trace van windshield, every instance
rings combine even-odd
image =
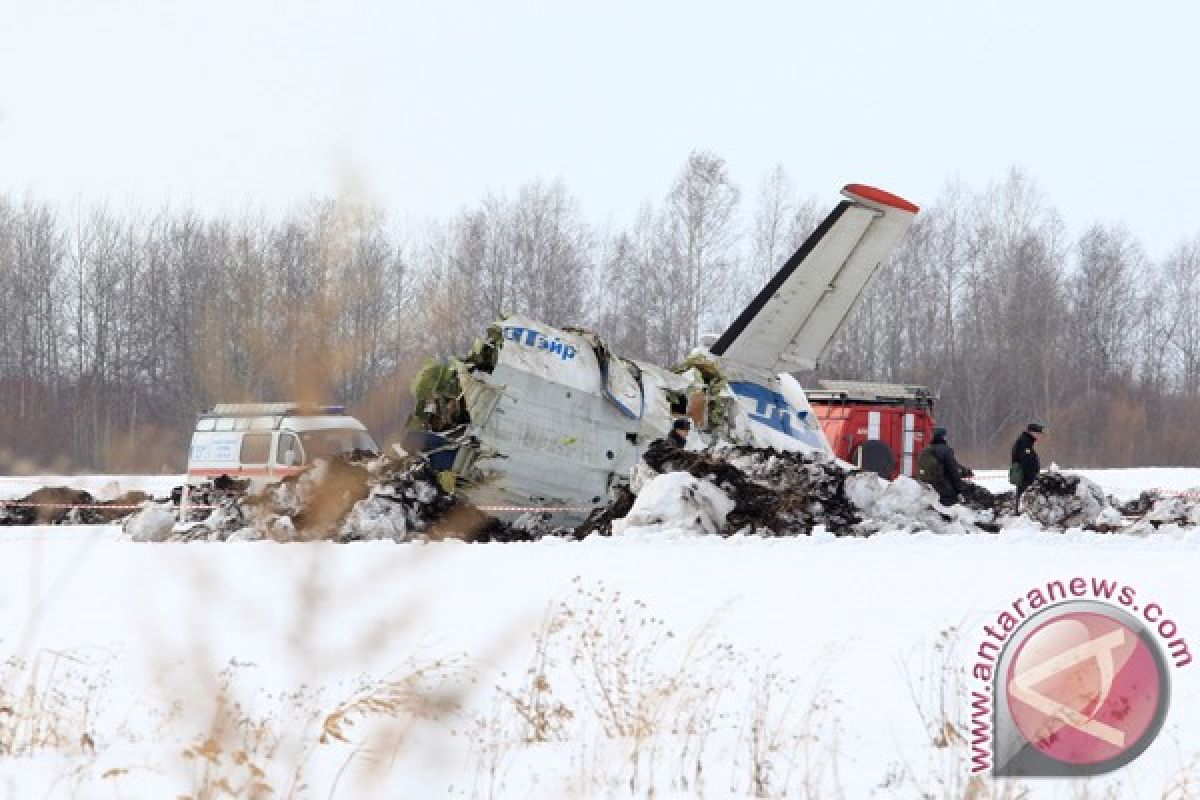
[[[306,461],[310,462],[319,458],[327,458],[357,450],[366,451],[375,454],[380,451],[370,435],[363,431],[348,429],[343,430],[332,429],[297,433],[302,444]]]

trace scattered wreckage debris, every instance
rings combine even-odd
[[[724,444],[701,450],[682,450],[661,441],[652,443],[628,486],[617,486],[612,500],[575,527],[566,527],[552,514],[533,510],[505,520],[487,514],[447,489],[428,458],[377,456],[359,453],[322,461],[304,473],[270,484],[220,479],[192,490],[188,520],[179,524],[177,505],[135,491],[101,503],[86,491],[50,486],[0,506],[0,524],[19,525],[123,523],[127,536],[136,541],[403,541],[453,538],[474,542],[530,541],[550,536],[576,540],[617,532],[692,531],[722,535],[741,533],[769,536],[805,535],[821,529],[839,536],[867,536],[886,531],[932,531],[940,533],[1000,532],[1013,517],[1013,492],[995,493],[967,481],[961,505],[942,507],[928,487],[904,477],[888,482],[871,473],[847,469],[826,457]],[[1082,529],[1150,535],[1164,526],[1200,526],[1200,498],[1149,491],[1119,506],[1091,481],[1079,475],[1045,472],[1021,497],[1021,513],[1048,530]]]
[[[1118,511],[1124,516],[1130,518],[1140,518],[1147,514],[1163,497],[1159,492],[1151,490],[1144,490],[1136,497],[1118,506]]]
[[[1139,496],[1119,507],[1120,514],[1133,521],[1126,527],[1126,532],[1136,534],[1151,534],[1166,526],[1193,526],[1200,525],[1200,504],[1194,494],[1162,494],[1156,491],[1143,491]]]
[[[582,534],[671,528],[662,508],[677,514],[674,529],[730,535],[741,532],[772,536],[803,535],[820,528],[839,536],[866,536],[885,531],[932,531],[938,533],[999,533],[1014,515],[1014,492],[993,493],[972,481],[964,481],[963,503],[949,507],[941,505],[928,487],[903,475],[890,483],[867,471],[847,470],[830,459],[818,456],[721,444],[701,451],[681,450],[659,441],[648,449],[641,468],[650,474],[632,482],[635,492],[648,485],[655,496],[647,501],[638,494],[595,513],[577,532]],[[1050,531],[1076,527],[1105,532],[1123,530],[1127,520],[1095,483],[1081,476],[1049,471],[1040,476],[1022,496],[1020,512]],[[1149,520],[1200,523],[1200,508],[1183,502],[1143,497],[1141,506],[1154,510]],[[710,485],[712,491],[689,481],[676,481],[670,486],[650,481],[656,476],[679,471]],[[674,494],[668,501],[657,495],[664,490]]]
[[[569,538],[581,540],[592,534],[604,536],[611,535],[614,521],[624,519],[630,512],[637,497],[629,487],[619,486],[615,490],[615,496],[608,505],[596,509],[578,526],[569,533]]]
[[[976,510],[1002,512],[1012,512],[1014,492],[1010,490],[1002,493],[993,493],[984,487],[969,480],[964,480],[962,496],[964,505]]]
[[[317,462],[309,471],[258,487],[245,481],[206,486],[193,491],[192,499],[201,505],[181,526],[163,516],[163,507],[150,508],[127,520],[124,530],[135,541],[244,541],[267,540],[283,542],[322,541],[346,542],[382,539],[397,540],[458,538],[470,541],[509,541],[528,538],[525,534],[467,504],[441,486],[437,473],[426,459],[379,457],[364,453],[353,453]]]
[[[133,509],[151,500],[151,496],[139,491],[130,491],[108,501],[98,501],[87,491],[62,487],[42,487],[20,499],[0,502],[0,525],[53,525],[108,524],[128,516]]]
[[[848,474],[829,458],[805,453],[757,449],[746,446],[721,445],[701,451],[680,450],[660,439],[651,444],[643,458],[644,463],[658,473],[682,471],[712,484],[729,496],[735,504],[725,517],[725,533],[742,532],[773,536],[809,531],[818,524],[837,534],[850,534],[861,520],[858,511],[845,493],[845,481]]]
[[[965,504],[948,508],[941,506],[930,488],[903,476],[888,482],[872,472],[846,469],[832,459],[819,455],[728,445],[722,445],[701,451],[680,450],[663,443],[654,443],[644,459],[646,468],[658,474],[681,470],[723,492],[731,505],[727,513],[721,514],[720,499],[696,486],[681,484],[674,489],[684,494],[682,507],[695,510],[690,529],[700,531],[716,526],[722,535],[741,533],[775,536],[807,535],[819,529],[841,536],[867,536],[887,530],[933,530],[939,532],[998,532],[997,511],[1005,499],[971,483]],[[634,514],[611,527],[616,530],[644,527],[654,516],[646,510],[658,500],[634,504]]]
[[[1107,528],[1121,523],[1121,515],[1097,484],[1079,475],[1051,471],[1040,474],[1022,495],[1020,512],[1048,528],[1064,529],[1074,527],[1090,527],[1098,524]]]

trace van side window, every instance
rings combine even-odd
[[[275,463],[282,466],[299,466],[302,462],[302,456],[297,438],[293,435],[289,433],[281,433],[278,440]],[[288,463],[287,456],[288,451],[294,452],[294,461]]]
[[[240,454],[240,463],[245,464],[266,464],[269,458],[271,434],[246,433],[242,438],[242,444]]]

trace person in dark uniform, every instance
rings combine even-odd
[[[947,430],[943,427],[934,427],[931,442],[921,453],[918,458],[918,477],[933,487],[938,494],[940,504],[947,506],[955,505],[964,489],[962,480],[974,474],[958,462],[953,450],[946,442]]]
[[[691,426],[690,420],[685,417],[675,418],[671,429],[666,438],[669,444],[681,449],[685,448],[688,436]]]
[[[1030,422],[1018,437],[1012,448],[1009,480],[1015,487],[1014,510],[1019,510],[1020,498],[1022,494],[1034,482],[1040,471],[1040,459],[1034,448],[1038,439],[1044,432],[1044,426],[1038,422]]]

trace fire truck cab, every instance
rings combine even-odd
[[[915,477],[917,456],[932,438],[934,397],[926,387],[866,382],[821,380],[819,389],[805,389],[812,409],[820,421],[827,440],[837,457],[890,480],[900,475]]]

